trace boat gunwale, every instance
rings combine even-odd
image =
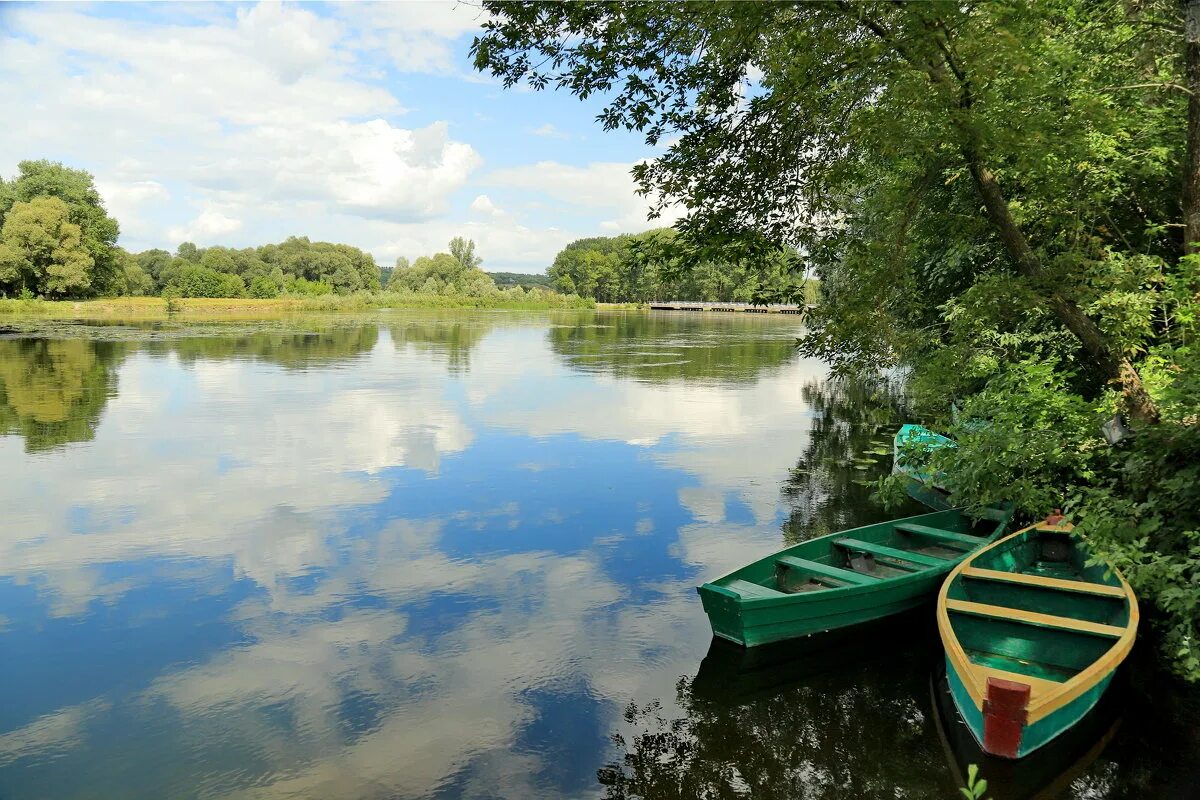
[[[1040,680],[1038,688],[1033,685],[1036,676],[1019,676],[1030,679],[1031,695],[1027,708],[1028,724],[1033,724],[1077,699],[1120,665],[1132,648],[1140,618],[1136,596],[1120,571],[1110,566],[1111,573],[1118,579],[1128,605],[1129,613],[1124,632],[1109,648],[1085,668],[1065,681],[1054,684],[1054,688],[1037,691],[1045,682]],[[986,692],[986,683],[989,676],[1002,677],[1009,680],[1017,680],[1016,674],[976,664],[970,660],[950,622],[947,602],[949,589],[975,559],[1015,538],[1025,536],[1034,531],[1044,531],[1070,534],[1072,529],[1069,525],[1050,525],[1043,521],[1014,532],[970,553],[952,569],[939,590],[936,604],[938,629],[950,666],[956,671],[976,708],[982,711]]]

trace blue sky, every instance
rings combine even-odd
[[[594,119],[601,106],[560,93],[508,90],[470,68],[469,48],[483,13],[468,3],[409,2],[381,4],[9,4],[0,6],[0,106],[20,110],[0,132],[0,174],[13,175],[21,159],[48,158],[91,171],[122,231],[121,244],[131,250],[175,246],[181,241],[246,247],[298,235],[353,244],[372,252],[382,265],[436,251],[459,233],[476,239],[487,269],[535,272],[544,269],[562,246],[578,237],[645,230],[647,202],[636,196],[628,171],[635,162],[655,154],[636,134],[603,131]]]

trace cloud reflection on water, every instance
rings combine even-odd
[[[645,341],[590,340],[586,369],[556,331],[600,330],[589,326],[548,327],[545,317],[434,314],[336,340],[312,339],[316,359],[304,360],[304,336],[281,346],[242,342],[206,351],[202,343],[125,343],[114,395],[94,428],[94,440],[30,457],[18,437],[0,438],[0,503],[12,511],[0,539],[0,587],[33,587],[10,616],[25,637],[54,617],[136,648],[141,629],[129,606],[174,591],[213,605],[211,643],[138,652],[148,680],[66,706],[52,687],[38,687],[37,713],[1,717],[0,753],[13,753],[0,775],[12,787],[42,785],[62,796],[86,796],[91,776],[119,777],[129,797],[176,793],[234,797],[549,796],[593,793],[592,773],[621,707],[632,698],[670,697],[676,677],[693,669],[708,640],[707,626],[690,589],[698,577],[779,546],[779,483],[802,449],[810,415],[798,387],[822,369],[790,356],[791,328],[757,322],[719,334],[691,323],[622,332]],[[583,517],[569,497],[602,494]],[[171,768],[146,769],[151,752]]]

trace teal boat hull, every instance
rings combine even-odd
[[[906,477],[903,487],[907,495],[926,506],[939,511],[953,508],[948,498],[949,492],[945,476],[913,463],[914,457],[947,447],[957,447],[955,442],[920,425],[906,424],[895,434],[893,446],[893,473]]]
[[[715,635],[748,648],[863,624],[916,608],[931,599],[950,570],[971,552],[995,540],[1006,530],[1009,514],[1001,511],[995,519],[974,521],[956,509],[873,525],[816,538],[771,555],[697,588]],[[918,555],[928,563],[908,566],[907,570],[889,568],[887,556],[875,570],[886,575],[859,585],[837,585],[834,580],[823,586],[804,586],[805,591],[790,592],[777,561],[784,556],[796,558],[836,575],[850,571],[849,553],[836,543],[840,540],[864,542],[864,546],[882,545],[882,550],[894,552],[908,540],[895,526],[909,524],[950,532],[978,543],[958,542],[954,548],[925,547]],[[862,574],[873,576],[876,571],[849,575],[863,581]],[[757,596],[744,594],[747,589]]]

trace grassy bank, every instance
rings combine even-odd
[[[185,319],[252,319],[281,317],[309,312],[351,312],[381,309],[455,309],[540,310],[567,309],[644,310],[648,305],[636,303],[600,303],[572,296],[548,295],[518,299],[497,294],[478,297],[392,292],[363,292],[349,295],[289,296],[267,299],[219,298],[174,298],[168,313],[168,301],[160,297],[121,297],[86,300],[40,300],[0,299],[0,320],[7,316],[36,317],[61,320],[84,319],[166,319],[170,317]]]
[[[542,310],[572,308],[593,308],[595,304],[590,301],[564,297],[555,301],[530,298],[523,300],[494,296],[468,297],[381,292],[311,297],[285,297],[266,299],[179,298],[171,300],[172,312],[168,314],[168,301],[158,297],[118,297],[82,301],[0,300],[0,320],[6,315],[36,316],[51,319],[165,319],[171,316],[188,319],[211,318],[249,319],[312,312],[360,311],[393,308],[441,308]]]

